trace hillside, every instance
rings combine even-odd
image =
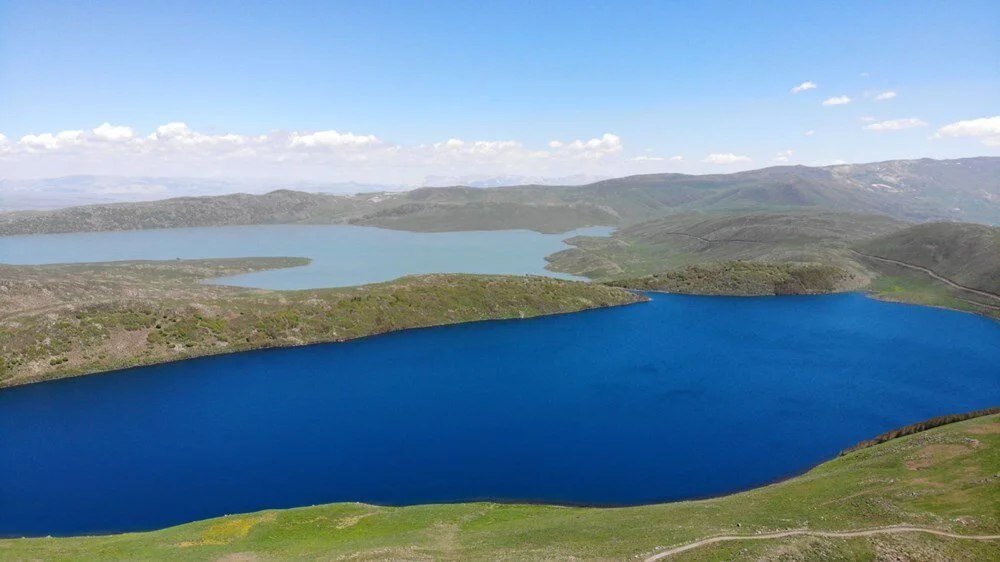
[[[863,242],[857,245],[856,249],[866,254],[924,267],[959,284],[1000,295],[1000,228],[974,224],[954,223],[929,223],[914,226]]]
[[[765,263],[745,261],[736,261],[694,265],[641,277],[607,282],[608,285],[636,290],[703,295],[752,296],[822,294],[856,287],[852,274],[842,268],[830,265],[807,263]]]
[[[940,219],[1000,223],[1000,157],[985,157],[942,161],[926,159],[824,167],[784,166],[730,174],[703,175],[657,174],[626,177],[579,186],[522,186],[485,189],[466,187],[422,188],[407,192],[342,196],[281,190],[263,195],[240,194],[214,197],[190,197],[151,202],[88,206],[49,211],[0,213],[0,235],[196,226],[296,223],[349,223],[419,231],[526,228],[546,232],[559,232],[590,225],[626,226],[668,215],[701,212],[768,212],[831,211],[888,215],[902,220],[921,221]]]
[[[300,258],[252,258],[242,259],[29,266],[0,266],[0,387],[199,356],[261,348],[343,340],[402,329],[489,319],[519,318],[637,302],[644,298],[623,290],[598,285],[539,277],[453,275],[408,276],[391,282],[352,288],[293,291],[271,291],[202,284],[201,279],[308,263]]]
[[[763,262],[817,262],[837,265],[857,275],[861,285],[866,278],[865,270],[852,259],[847,249],[854,242],[902,228],[906,224],[883,216],[842,213],[764,213],[744,215],[717,214],[713,215],[692,214],[672,216],[642,223],[621,229],[609,237],[575,237],[566,241],[575,247],[549,256],[549,269],[605,280],[649,275],[676,268],[699,264],[748,260]]]
[[[346,503],[228,516],[152,532],[96,537],[15,539],[0,540],[0,558],[8,560],[163,560],[392,559],[477,560],[497,559],[656,560],[678,547],[689,548],[665,559],[670,560],[770,560],[865,559],[943,561],[1000,559],[1000,520],[996,507],[1000,502],[1000,416],[994,415],[946,425],[852,452],[787,481],[738,494],[712,499],[616,509],[482,503],[388,507]],[[701,538],[731,537],[715,543]]]

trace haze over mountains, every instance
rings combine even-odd
[[[267,179],[256,180],[223,178],[151,177],[80,175],[34,179],[0,179],[0,212],[23,210],[46,210],[85,205],[148,201],[177,197],[210,196],[237,193],[261,194],[280,189],[317,193],[348,195],[361,193],[406,191],[420,187],[464,186],[482,188],[505,187],[523,185],[582,185],[608,179],[603,176],[579,174],[570,176],[552,177],[513,175],[491,176],[486,175],[464,176],[428,176],[421,185],[383,184],[352,182],[286,181]]]
[[[829,211],[881,214],[907,221],[955,220],[993,224],[1000,223],[1000,157],[983,157],[952,160],[905,160],[823,167],[783,166],[730,174],[701,175],[651,174],[602,181],[581,186],[522,186],[487,189],[467,187],[422,188],[396,193],[386,191],[345,196],[284,189],[260,195],[238,194],[207,197],[185,197],[154,201],[75,207],[55,210],[0,213],[1,235],[180,227],[290,223],[305,224],[347,223],[417,231],[449,231],[523,228],[553,233],[591,225],[624,226],[671,214],[698,212]]]

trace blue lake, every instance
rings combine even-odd
[[[275,289],[299,289],[358,285],[391,280],[409,274],[436,273],[531,274],[570,278],[574,277],[545,270],[545,256],[569,248],[562,241],[576,235],[607,235],[613,230],[606,227],[593,227],[562,234],[543,234],[526,230],[420,233],[346,225],[268,225],[15,236],[0,237],[0,263],[31,264],[89,262],[128,260],[153,260],[268,256],[306,257],[314,260],[309,266],[221,278],[217,283]]]
[[[804,471],[860,440],[928,417],[1000,405],[1000,322],[940,309],[882,303],[854,293],[819,297],[731,298],[654,295],[651,303],[529,320],[488,322],[403,332],[340,344],[234,354],[0,390],[0,535],[55,535],[150,529],[223,514],[341,501],[405,504],[486,499],[608,505],[634,504],[710,496],[757,486]]]

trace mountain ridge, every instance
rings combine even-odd
[[[515,186],[499,188],[453,187],[425,187],[403,192],[382,191],[351,195],[316,193],[279,189],[258,195],[240,193],[82,206],[46,211],[19,211],[0,213],[0,235],[157,228],[291,223],[304,224],[353,224],[414,231],[529,229],[544,232],[561,232],[589,225],[625,226],[660,217],[683,213],[828,211],[880,214],[907,221],[954,220],[1000,224],[1000,157],[977,157],[952,160],[917,159],[820,167],[778,166],[728,174],[692,175],[670,173],[629,176],[576,186]]]

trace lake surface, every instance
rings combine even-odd
[[[341,501],[405,504],[485,499],[611,505],[644,503],[725,494],[799,473],[863,439],[928,417],[1000,405],[1000,322],[939,309],[883,303],[856,294],[813,297],[735,298],[654,295],[651,303],[529,320],[488,322],[403,332],[350,342],[213,357],[2,390],[0,400],[0,535],[55,535],[150,529],[223,514]]]
[[[561,234],[543,234],[526,230],[420,233],[347,225],[265,225],[37,235],[0,237],[0,263],[19,264],[71,263],[128,260],[154,260],[244,257],[306,257],[315,260],[308,266],[221,278],[215,282],[233,285],[274,289],[298,289],[347,286],[386,281],[410,274],[437,273],[532,274],[568,278],[576,277],[545,270],[545,256],[568,248],[564,240],[576,235],[600,236],[609,234],[613,228],[594,227]]]

